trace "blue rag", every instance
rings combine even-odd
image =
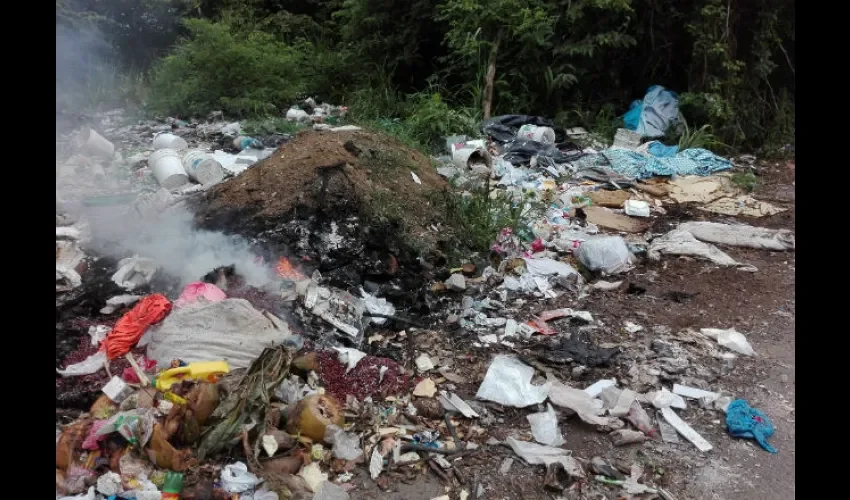
[[[729,160],[718,156],[706,149],[693,148],[680,151],[673,156],[667,157],[657,157],[650,154],[644,154],[634,151],[622,149],[610,149],[603,151],[596,155],[588,155],[572,163],[580,170],[588,167],[609,166],[616,172],[632,179],[643,179],[656,176],[689,175],[709,176],[717,172],[731,168],[732,164]]]
[[[679,149],[678,145],[671,146],[667,146],[662,143],[657,141],[654,141],[649,144],[648,149],[649,154],[653,156],[663,158],[674,157],[677,153]]]
[[[751,408],[745,400],[738,399],[731,402],[728,406],[726,420],[727,427],[731,435],[735,437],[754,439],[767,451],[771,453],[777,453],[777,450],[767,442],[767,438],[773,435],[775,428],[767,416],[757,409]]]

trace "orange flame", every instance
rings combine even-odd
[[[307,278],[303,274],[296,270],[295,268],[287,258],[281,257],[278,263],[277,268],[277,272],[280,277],[286,280],[295,281],[299,281]]]

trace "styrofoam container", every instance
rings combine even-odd
[[[153,148],[156,150],[164,149],[181,150],[188,149],[188,142],[176,135],[166,132],[167,133],[162,133],[155,136],[153,142]]]
[[[88,127],[84,126],[81,130],[79,136],[79,140],[82,145],[90,154],[106,158],[112,158],[115,150],[114,145],[95,131]]]
[[[517,136],[521,138],[532,140],[547,144],[554,144],[556,139],[554,130],[550,127],[543,127],[527,124],[520,127]]]
[[[648,202],[639,200],[626,200],[625,205],[624,203],[625,213],[628,215],[638,217],[650,217],[650,207]]]
[[[221,182],[227,174],[221,164],[204,151],[198,150],[194,150],[187,153],[183,158],[183,165],[184,169],[191,179],[203,185],[214,184]]]
[[[151,154],[148,161],[150,167],[161,187],[168,189],[175,189],[184,185],[189,182],[189,178],[183,166],[180,155],[174,149],[160,149]]]

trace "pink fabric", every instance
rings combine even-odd
[[[195,302],[202,297],[208,301],[213,302],[217,302],[227,298],[226,294],[219,288],[212,284],[201,282],[194,282],[185,287],[175,304],[176,307],[182,307],[188,304]]]

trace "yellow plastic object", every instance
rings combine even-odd
[[[204,380],[215,383],[219,375],[229,373],[229,364],[225,361],[210,361],[206,362],[200,362],[190,363],[186,366],[169,369],[164,371],[156,377],[156,388],[161,391],[168,391],[174,384],[184,380]]]

